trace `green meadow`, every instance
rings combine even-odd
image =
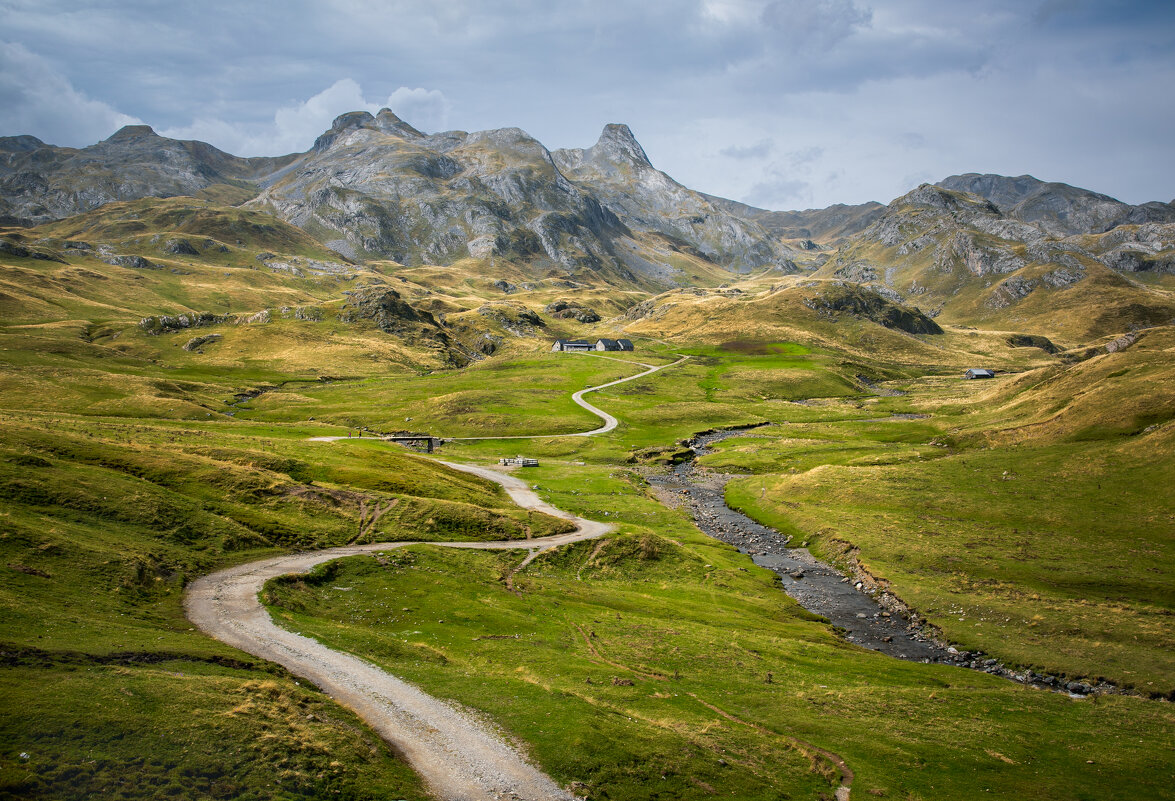
[[[514,453],[538,457],[543,465],[523,475],[556,507],[618,525],[607,538],[550,551],[516,573],[523,552],[462,553],[421,544],[326,565],[311,575],[272,581],[263,597],[280,623],[356,654],[492,720],[553,776],[586,798],[832,798],[838,776],[830,752],[854,771],[853,797],[1107,799],[1168,796],[1175,736],[1170,708],[1172,586],[1172,340],[1156,330],[1128,351],[1068,362],[1003,346],[1003,333],[951,331],[935,345],[858,326],[852,347],[771,337],[730,342],[637,338],[639,352],[614,359],[545,352],[546,339],[518,340],[461,370],[372,326],[342,323],[335,308],[353,279],[280,279],[247,265],[254,252],[243,247],[215,263],[186,264],[139,279],[120,299],[95,271],[75,298],[55,284],[72,265],[21,264],[6,276],[4,308],[25,310],[0,324],[0,725],[0,798],[426,798],[417,778],[360,720],[290,674],[197,633],[183,615],[184,585],[211,570],[278,553],[358,542],[516,540],[566,531],[565,521],[516,508],[498,487],[372,437],[313,442],[365,429],[451,436],[440,457],[484,464]],[[644,476],[684,454],[679,442],[707,429],[755,425],[700,460],[700,468],[734,474],[727,500],[836,561],[856,559],[954,642],[1020,666],[1116,683],[1133,694],[1074,699],[961,669],[901,662],[848,644],[785,596],[772,576],[653,499]],[[148,310],[214,309],[213,270],[243,287],[226,311],[276,310],[271,323],[209,326],[221,339],[187,351],[195,330],[150,334],[136,323]],[[687,357],[687,361],[586,397],[621,420],[615,432],[595,438],[561,436],[599,425],[569,395]],[[1012,371],[993,382],[961,382],[957,365],[985,353]],[[454,272],[436,311],[482,289],[475,276]],[[280,315],[284,303],[325,307],[321,321]],[[866,358],[861,343],[875,336],[903,358]],[[380,280],[420,278],[421,271],[378,265]],[[228,215],[225,230],[249,230],[247,216]],[[595,303],[623,308],[626,298],[601,294]],[[128,252],[150,245],[124,230]],[[310,259],[316,251],[291,239],[290,250]],[[591,334],[569,323],[558,334]]]

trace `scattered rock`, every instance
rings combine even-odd
[[[135,255],[115,255],[113,256],[108,256],[102,259],[105,263],[115,266],[121,266],[133,269],[142,269],[157,270],[163,268],[141,256]]]
[[[174,255],[179,255],[198,256],[199,252],[187,239],[171,239],[166,241],[162,248],[164,252]]]
[[[225,322],[230,318],[223,315],[216,315],[207,312],[172,315],[149,316],[139,321],[138,326],[148,334],[155,335],[177,331],[185,329],[213,325]]]
[[[563,300],[558,300],[545,307],[544,312],[561,319],[574,319],[582,323],[591,323],[598,322],[601,318],[599,314],[589,308]]]
[[[1058,353],[1060,349],[1046,337],[1037,335],[1016,334],[1007,338],[1006,343],[1012,347],[1033,347],[1038,348],[1048,353],[1053,354]]]
[[[210,334],[196,337],[189,340],[182,348],[186,351],[195,351],[203,345],[219,341],[223,338],[221,334]]]

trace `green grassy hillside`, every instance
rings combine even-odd
[[[441,455],[481,463],[522,452],[543,461],[526,479],[559,508],[618,525],[608,538],[551,551],[514,574],[522,554],[458,553],[420,546],[327,566],[312,576],[273,582],[265,597],[279,621],[374,662],[492,719],[546,770],[586,798],[832,798],[837,753],[854,772],[853,797],[1121,799],[1167,795],[1175,728],[1167,697],[1175,690],[1169,620],[1172,614],[1173,336],[1169,326],[1127,334],[1126,316],[1089,329],[1034,320],[1105,313],[1094,303],[993,318],[990,326],[943,311],[939,334],[906,305],[833,279],[761,274],[656,296],[474,258],[451,265],[354,264],[257,212],[176,198],[121,204],[38,229],[5,232],[0,262],[0,609],[0,798],[426,798],[417,778],[361,722],[291,675],[197,633],[182,614],[182,589],[194,576],[265,555],[358,541],[516,539],[566,531],[566,522],[517,509],[497,487],[370,437],[313,442],[364,428],[469,437],[551,434],[535,440],[453,440]],[[643,474],[685,454],[680,441],[708,428],[764,423],[700,460],[702,467],[740,474],[727,488],[730,501],[835,560],[860,564],[952,640],[1016,665],[1116,683],[1136,693],[1075,700],[962,669],[902,662],[850,645],[789,600],[768,574],[651,497]],[[587,396],[621,421],[606,437],[563,437],[599,422],[569,399],[572,392],[685,357],[681,364]],[[632,336],[639,350],[605,357],[548,352],[553,337]],[[600,315],[592,324],[553,311],[562,300]],[[997,368],[995,381],[961,381],[965,367]],[[704,283],[705,261],[678,253]]]

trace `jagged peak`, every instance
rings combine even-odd
[[[105,141],[110,142],[127,141],[147,137],[156,137],[158,136],[151,126],[143,124],[128,125],[121,128]]]
[[[338,133],[351,128],[365,127],[367,125],[375,122],[375,118],[370,112],[364,111],[353,111],[339,115],[333,122],[330,131]]]
[[[633,134],[628,125],[621,123],[611,123],[606,125],[595,145],[590,149],[592,156],[597,158],[603,156],[612,161],[621,161],[639,166],[652,167],[647,155]]]
[[[986,213],[1002,216],[998,208],[990,201],[978,195],[945,188],[934,184],[924,183],[894,201],[889,206],[893,208],[908,205],[922,205],[946,211],[957,211],[965,208]]]
[[[382,131],[389,134],[405,136],[409,138],[422,138],[426,135],[400,118],[390,109],[385,107],[380,110],[375,118],[375,125]]]

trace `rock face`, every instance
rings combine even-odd
[[[776,237],[799,240],[798,247],[807,250],[816,249],[815,242],[832,243],[863,230],[883,214],[887,206],[877,202],[854,205],[835,204],[826,208],[797,211],[772,211],[758,208],[726,199],[705,195],[711,202],[737,216],[757,222],[770,234]]]
[[[608,124],[595,145],[586,149],[560,149],[551,154],[557,166],[572,179],[588,188],[601,198],[602,203],[632,230],[659,234],[674,242],[682,243],[703,256],[736,272],[746,272],[766,266],[777,266],[795,270],[788,253],[760,224],[736,213],[710,197],[686,188],[652,166],[645,152],[626,124]]]
[[[1044,182],[1028,175],[1014,177],[971,173],[947,177],[937,185],[955,191],[968,192],[985,198],[1010,217],[1036,225],[1053,237],[1103,233],[1122,225],[1175,222],[1175,204],[1151,202],[1136,206],[1124,203],[1108,196],[1062,183]]]
[[[517,128],[472,133],[450,132],[424,136],[385,108],[376,117],[362,111],[340,116],[296,167],[263,192],[252,204],[325,238],[341,238],[359,254],[391,258],[406,264],[447,263],[464,257],[499,257],[534,262],[566,274],[584,270],[609,273],[621,279],[635,280],[614,244],[630,234],[623,224],[589,192],[571,182],[558,170],[545,146]]]
[[[1005,179],[999,176],[962,176],[957,182],[984,191],[995,200],[971,192],[925,184],[894,201],[868,227],[842,241],[834,255],[815,271],[818,277],[861,283],[889,298],[946,315],[944,319],[984,321],[1012,313],[1048,317],[1050,331],[1079,338],[1098,336],[1133,325],[1147,325],[1170,316],[1175,307],[1164,293],[1124,279],[1118,272],[1175,272],[1175,223],[1114,224],[1112,216],[1096,211],[1118,202],[1080,190],[1063,193],[1031,178]],[[1028,201],[1041,201],[1052,192],[1052,197],[1084,197],[1064,219],[1081,230],[1115,224],[1109,231],[1056,236],[1056,220],[1049,217],[1026,222]],[[996,202],[1016,204],[1004,211]]]
[[[411,265],[453,262],[462,258],[500,258],[531,266],[540,277],[593,273],[610,281],[661,288],[678,283],[679,270],[666,255],[677,249],[738,273],[771,265],[791,269],[789,251],[758,223],[680,185],[653,167],[626,125],[609,125],[593,148],[552,152],[520,129],[424,134],[385,109],[376,115],[358,111],[339,116],[308,153],[274,158],[240,159],[206,144],[162,138],[147,126],[128,126],[101,143],[82,149],[54,147],[30,136],[0,138],[0,224],[31,225],[72,216],[112,201],[196,194],[215,185],[248,198],[246,185],[261,193],[252,205],[295,225],[347,258],[390,258]],[[178,239],[163,246],[170,255],[193,255],[198,245]]]
[[[914,334],[943,334],[942,328],[918,309],[908,307],[884,297],[880,293],[860,286],[838,283],[824,285],[803,300],[805,305],[824,316],[834,319],[841,314],[849,314],[855,317],[869,319],[886,327]]]
[[[273,158],[238,158],[199,141],[180,141],[158,136],[148,125],[126,126],[104,141],[82,149],[49,146],[33,136],[0,137],[0,224],[28,226],[72,216],[112,201],[194,194],[212,185],[260,181],[291,163],[297,156]]]
[[[559,300],[547,305],[543,311],[559,319],[574,319],[582,323],[591,323],[598,322],[601,318],[598,313],[589,308],[563,300]]]

